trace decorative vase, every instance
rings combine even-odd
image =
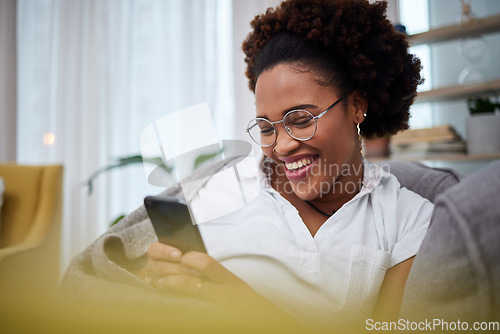
[[[500,114],[490,113],[471,115],[467,120],[467,149],[469,154],[494,153],[500,152]]]

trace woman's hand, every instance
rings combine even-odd
[[[148,250],[148,264],[146,268],[145,278],[151,280],[151,284],[158,289],[163,291],[168,290],[180,291],[188,294],[194,296],[220,304],[232,303],[236,295],[241,296],[246,293],[248,298],[253,295],[257,295],[251,287],[228,270],[207,254],[198,252],[189,252],[183,255],[179,250],[171,246],[159,243],[153,243]]]
[[[171,275],[178,276],[180,275],[185,276],[192,276],[199,277],[201,282],[202,274],[181,264],[182,254],[179,250],[171,246],[160,243],[153,243],[148,250],[148,265],[142,270],[143,277],[149,284],[162,291],[167,290],[168,286],[162,281],[167,277]]]
[[[258,313],[261,318],[266,318],[274,323],[285,320],[287,325],[296,323],[291,317],[265,298],[257,293],[245,282],[232,273],[207,254],[198,252],[190,252],[183,254],[177,249],[171,246],[160,243],[153,243],[148,250],[148,264],[138,275],[150,283],[154,287],[161,291],[177,291],[209,301],[217,305],[235,311],[239,311],[246,315]]]

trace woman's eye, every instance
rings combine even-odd
[[[295,127],[302,127],[307,126],[311,124],[312,117],[302,117],[297,119],[291,124]]]
[[[261,135],[266,136],[272,135],[274,131],[275,130],[271,127],[264,127],[266,128],[261,128]]]

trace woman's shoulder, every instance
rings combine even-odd
[[[363,182],[363,187],[375,192],[379,197],[387,201],[390,198],[397,200],[399,204],[404,204],[408,202],[415,204],[420,203],[427,203],[432,204],[429,200],[416,192],[402,185],[397,176],[391,173],[391,167],[389,164],[377,163],[371,163],[367,162],[365,165],[365,170]]]
[[[430,201],[417,193],[401,185],[397,177],[390,172],[390,169],[379,164],[368,164],[368,173],[372,175],[365,178],[365,183],[368,179],[373,188],[371,200],[374,212],[380,215],[380,221],[384,222],[384,228],[389,229],[393,228],[401,231],[416,228],[426,228],[431,218],[434,206]]]
[[[373,194],[373,197],[380,198],[387,202],[391,198],[396,199],[400,193],[402,188],[400,183],[394,175],[390,173],[390,169],[386,165],[382,164],[368,162],[364,161],[364,168],[362,188],[360,192],[363,195],[367,193]]]
[[[378,176],[378,182],[371,194],[371,203],[373,210],[375,227],[379,236],[382,237],[384,246],[392,255],[391,266],[395,265],[415,255],[426,233],[433,212],[434,206],[430,201],[416,193],[402,186],[397,177],[379,165],[370,167],[379,172],[372,172]]]

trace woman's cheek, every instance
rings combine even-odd
[[[279,160],[275,156],[272,150],[272,147],[265,147],[267,148],[262,148],[263,153],[270,159],[277,163],[279,163]]]

